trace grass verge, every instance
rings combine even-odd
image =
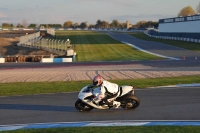
[[[173,40],[159,39],[151,37],[148,36],[143,33],[135,32],[131,33],[128,33],[128,34],[133,36],[139,39],[150,41],[157,42],[159,42],[171,45],[182,48],[198,52],[200,52],[200,47],[199,43],[188,42],[184,41]]]
[[[81,88],[86,85],[91,83],[91,81],[72,81],[70,82],[33,82],[13,83],[1,83],[0,96],[4,96],[21,95],[37,94],[46,93],[54,93],[67,92],[71,92],[80,91]],[[200,83],[200,75],[196,76],[191,76],[177,77],[159,78],[143,79],[139,79],[119,80],[114,80],[110,81],[121,85],[134,85],[136,89],[137,88],[145,88],[149,87],[162,86],[180,84],[199,83]]]
[[[150,126],[146,127],[142,126],[124,126],[120,127],[76,127],[58,128],[40,129],[22,130],[8,131],[4,131],[1,133],[94,133],[95,130],[95,133],[134,133],[132,132],[141,133],[199,133],[200,129],[200,127],[198,126]]]
[[[140,51],[132,47],[122,43],[114,39],[107,35],[108,34],[92,31],[57,31],[56,33],[57,39],[62,40],[70,39],[71,40],[71,44],[75,44],[75,50],[77,54],[76,62],[77,61],[117,61],[126,60],[124,61],[133,60],[158,60],[163,59],[163,58],[148,54]]]

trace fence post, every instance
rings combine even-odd
[[[50,51],[50,43],[51,39],[49,39],[48,42],[48,48]]]
[[[53,38],[51,44],[52,42],[52,51],[54,49],[53,46],[54,39]]]

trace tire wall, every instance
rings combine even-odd
[[[42,58],[42,56],[11,56],[13,57],[9,56],[11,57],[3,57],[5,58],[5,62],[40,62]]]

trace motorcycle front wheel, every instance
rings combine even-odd
[[[83,112],[88,112],[92,110],[94,108],[92,106],[88,105],[81,100],[79,98],[75,103],[75,107],[78,111]]]

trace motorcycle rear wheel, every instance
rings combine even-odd
[[[132,95],[127,97],[124,99],[124,106],[121,107],[125,109],[127,110],[132,109],[134,109],[136,108],[140,105],[140,101],[138,97]]]
[[[75,103],[75,107],[78,111],[83,112],[88,112],[92,110],[94,108],[92,106],[88,105],[81,100],[79,98]]]

